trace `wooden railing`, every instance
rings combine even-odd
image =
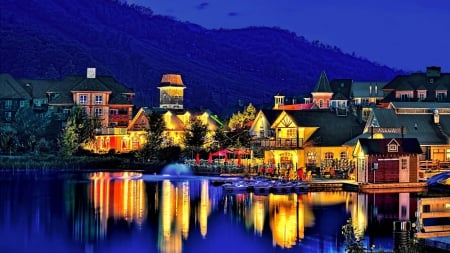
[[[127,129],[125,128],[100,128],[102,129],[97,129],[96,134],[101,135],[126,135],[127,133]]]
[[[297,148],[302,147],[303,143],[303,139],[291,138],[279,138],[275,139],[271,139],[255,140],[252,145],[263,147],[261,148],[282,148],[280,149],[289,148]]]

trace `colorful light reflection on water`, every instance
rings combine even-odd
[[[353,192],[313,192],[302,194],[274,195],[257,195],[250,193],[229,195],[222,192],[222,188],[211,183],[212,178],[187,176],[145,175],[135,172],[98,172],[89,174],[15,175],[0,175],[0,252],[215,252],[344,252],[341,228],[350,217],[359,235],[364,237],[368,244],[375,244],[377,248],[392,249],[392,236],[390,224],[383,221],[412,219],[416,208],[410,194],[361,194]]]

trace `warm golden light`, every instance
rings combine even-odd
[[[261,236],[263,231],[265,218],[266,216],[266,205],[265,205],[267,198],[266,196],[255,196],[253,197],[252,206],[252,215],[254,226],[254,230],[257,235]]]
[[[140,227],[147,216],[147,198],[145,190],[145,185],[142,179],[138,179],[143,175],[141,173],[129,172],[119,172],[115,173],[109,172],[98,172],[89,174],[90,183],[88,187],[89,189],[89,198],[93,206],[95,211],[98,215],[98,221],[99,225],[93,228],[97,238],[101,239],[105,238],[107,231],[108,219],[112,217],[115,220],[125,220],[128,224],[135,223]]]
[[[209,183],[207,180],[203,180],[201,184],[201,195],[200,202],[199,215],[199,219],[201,234],[204,237],[206,237],[207,231],[207,222],[210,211],[209,189]]]
[[[297,238],[297,194],[279,195],[269,194],[269,211],[271,215],[270,220],[270,226],[272,231],[273,241],[273,246],[277,245],[283,248],[290,248],[296,244]]]

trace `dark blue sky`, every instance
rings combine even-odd
[[[358,55],[379,63],[409,71],[424,71],[426,67],[432,65],[441,66],[444,72],[450,72],[450,1],[445,0],[297,0],[165,0],[127,0],[128,2],[148,6],[157,14],[171,16],[178,20],[195,23],[207,28],[240,28],[250,26],[275,26],[289,30],[311,41],[318,40],[325,44],[336,46],[348,53],[354,52]]]

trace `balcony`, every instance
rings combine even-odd
[[[126,135],[127,133],[127,129],[125,128],[100,128],[102,129],[97,129],[96,132],[97,135]]]
[[[127,114],[110,114],[109,117],[109,121],[112,122],[128,122],[130,118],[131,117]]]
[[[303,140],[302,138],[296,139],[298,138],[279,138],[275,139],[271,139],[255,140],[253,144],[256,146],[261,146],[262,148],[269,149],[275,149],[273,148],[280,149],[284,149],[301,148],[303,144]]]

